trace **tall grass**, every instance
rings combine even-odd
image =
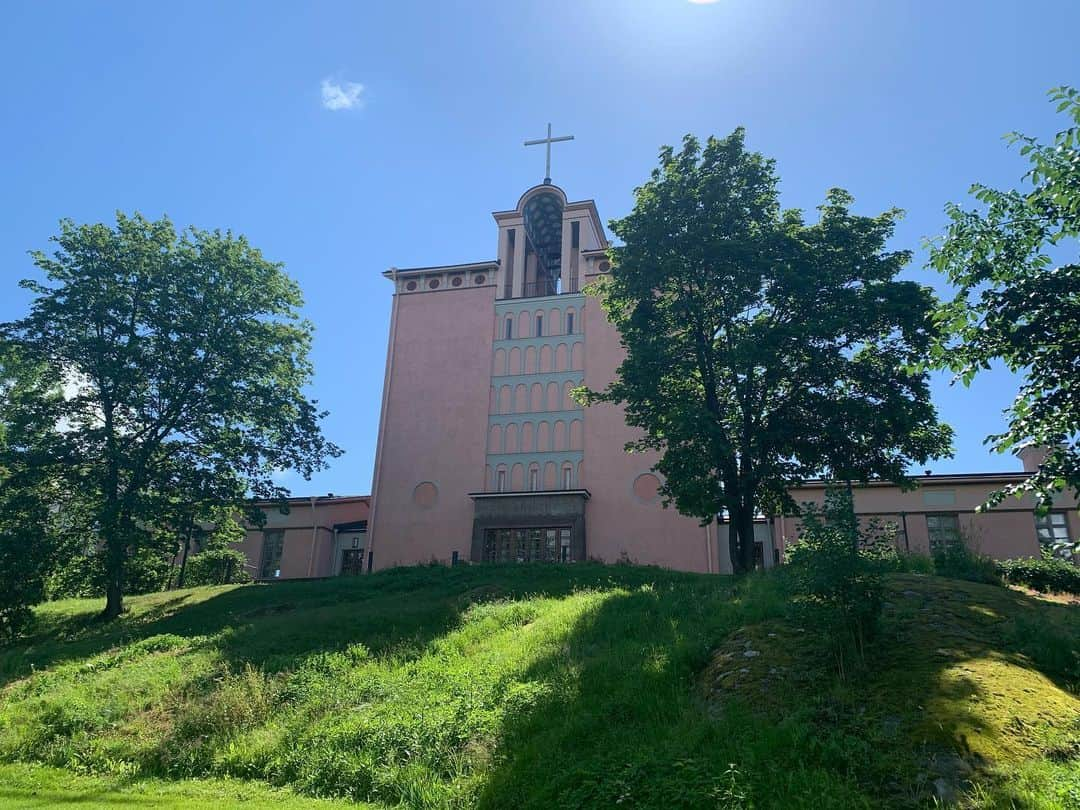
[[[90,600],[48,605],[39,612],[39,634],[0,654],[0,675],[8,682],[0,699],[0,760],[41,762],[82,772],[138,779],[230,777],[296,788],[304,793],[415,808],[516,807],[822,807],[873,807],[881,795],[927,798],[918,776],[926,767],[914,739],[959,746],[959,731],[921,732],[913,695],[931,694],[948,663],[922,654],[933,647],[921,624],[951,621],[972,638],[969,659],[992,654],[1018,661],[1010,676],[1027,689],[1023,666],[1040,668],[1040,689],[1067,683],[1074,669],[1065,650],[1080,641],[1072,607],[1039,604],[1011,591],[904,576],[886,589],[896,614],[883,619],[881,647],[869,654],[869,674],[856,683],[840,684],[820,662],[814,626],[794,627],[780,578],[766,573],[735,580],[628,566],[416,568],[345,581],[205,588],[133,599],[131,615],[108,627],[89,621],[98,606]],[[734,674],[721,690],[702,686],[716,652],[737,638],[755,639],[754,674]],[[1027,650],[1020,614],[1055,630],[1055,644]],[[937,588],[927,604],[949,606],[950,614],[921,613],[903,593]],[[904,733],[882,738],[875,722],[895,716]],[[947,601],[956,588],[968,589],[963,603]],[[985,625],[976,603],[999,617]],[[1059,714],[1074,705],[1055,692]],[[1053,785],[1036,786],[1035,795],[1049,795]]]

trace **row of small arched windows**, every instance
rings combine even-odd
[[[506,414],[577,410],[581,409],[581,405],[574,400],[571,392],[581,385],[580,381],[567,381],[561,385],[556,382],[550,382],[545,385],[539,382],[534,383],[530,386],[521,383],[513,387],[504,384],[497,389],[492,385],[489,396],[489,414]]]
[[[579,341],[574,343],[560,343],[556,345],[528,346],[523,349],[515,346],[507,350],[503,348],[495,349],[493,359],[493,376],[544,373],[583,370],[584,344]]]
[[[582,432],[583,428],[582,419],[573,419],[568,422],[564,420],[512,423],[505,426],[499,425],[490,425],[487,452],[492,454],[503,453],[578,451],[582,449],[583,441]]]
[[[540,463],[487,466],[486,471],[487,491],[506,492],[537,491],[553,491],[579,488],[583,479],[583,466],[581,462],[575,464],[568,460],[560,463],[552,462]]]
[[[497,321],[497,339],[514,339],[569,334],[574,334],[580,329],[576,309],[571,307],[565,311],[565,322],[562,310],[555,308],[549,310],[525,311],[507,314]]]

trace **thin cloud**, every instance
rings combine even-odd
[[[332,111],[347,110],[362,107],[363,101],[364,86],[360,83],[344,81],[339,81],[329,78],[324,78],[321,83],[321,103],[324,108]]]

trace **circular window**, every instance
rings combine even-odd
[[[485,276],[482,274],[478,274],[480,275],[475,276],[474,281],[475,284],[480,285],[485,283]]]
[[[433,278],[428,281],[428,287],[431,289],[435,289],[439,287],[440,283],[439,279]]]
[[[438,490],[435,484],[429,481],[418,483],[414,490],[412,498],[414,505],[421,508],[431,508],[437,502]]]
[[[609,261],[604,260],[600,262],[598,266],[598,271],[605,273],[609,271],[611,266]]]
[[[644,473],[636,477],[631,488],[634,496],[639,502],[650,503],[656,500],[659,496],[660,482],[659,478],[655,475],[651,473]]]
[[[452,279],[451,283],[453,287],[460,287],[462,283],[462,278],[459,276]]]
[[[408,281],[405,288],[409,291],[415,291],[417,288],[417,281]]]

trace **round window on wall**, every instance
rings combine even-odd
[[[452,279],[451,283],[453,287],[460,287],[462,283],[462,277],[458,276]]]
[[[659,498],[660,480],[654,473],[643,473],[635,478],[632,487],[632,492],[635,499],[642,503],[653,503]]]
[[[600,262],[598,266],[598,270],[603,273],[609,272],[611,266],[609,261],[604,260]]]
[[[417,282],[412,280],[407,282],[406,286],[406,290],[411,292],[417,290]]]
[[[438,495],[438,487],[432,482],[426,481],[418,484],[414,489],[412,499],[414,505],[420,508],[425,509],[431,508],[437,503]]]
[[[474,281],[475,284],[480,285],[484,284],[486,279],[483,274],[478,274],[480,275],[475,276]]]
[[[428,281],[428,287],[431,289],[436,289],[440,286],[440,282],[438,278],[433,278]]]

